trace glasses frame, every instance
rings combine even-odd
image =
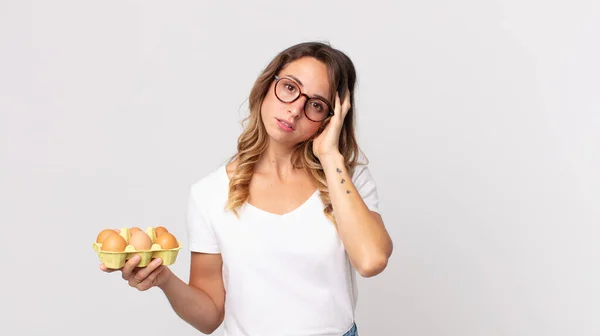
[[[298,88],[299,93],[297,97],[290,101],[285,101],[280,98],[277,94],[277,86],[280,80],[284,78],[276,75],[274,77],[276,81],[273,89],[275,95],[278,100],[284,103],[292,103],[299,99],[300,97],[305,96],[307,99],[304,105],[303,110],[305,117],[311,121],[316,122],[323,122],[334,115],[334,110],[331,104],[327,101],[323,99],[316,97],[310,97],[306,94],[302,92],[299,84],[294,80],[292,78],[286,77],[285,78],[295,83]],[[322,120],[314,120],[309,117],[306,112],[306,104],[312,99],[316,99],[324,102],[328,106],[329,112],[327,116]]]

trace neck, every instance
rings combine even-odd
[[[270,174],[275,174],[280,178],[285,178],[297,172],[297,170],[293,165],[291,161],[293,151],[293,147],[287,146],[270,141],[260,159],[255,166],[255,172]]]

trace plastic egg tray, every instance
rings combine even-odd
[[[161,258],[162,262],[161,264],[166,266],[174,264],[180,249],[181,249],[181,242],[177,239],[178,247],[171,249],[162,249],[160,245],[155,243],[156,235],[154,227],[148,227],[145,232],[150,238],[152,242],[152,246],[150,250],[142,250],[138,251],[131,245],[129,245],[130,236],[131,236],[128,228],[120,228],[119,234],[125,239],[128,244],[123,252],[118,252],[102,251],[101,249],[102,243],[93,242],[93,248],[102,263],[109,269],[121,269],[129,259],[135,255],[140,255],[140,261],[137,267],[146,267],[154,258]]]

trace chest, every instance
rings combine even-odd
[[[307,270],[326,272],[329,268],[332,262],[345,263],[345,249],[334,225],[323,213],[323,207],[317,192],[299,207],[283,215],[279,215],[267,212],[247,203],[241,210],[239,219],[231,215],[221,220],[215,233],[219,241],[224,262],[230,271],[272,268],[299,274]]]
[[[256,176],[251,182],[249,188],[249,194],[248,203],[255,207],[271,214],[282,215],[289,213],[300,207],[307,202],[308,199],[315,195],[316,189],[314,185],[307,179],[301,179],[285,183],[274,182]]]

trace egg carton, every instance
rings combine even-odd
[[[139,255],[141,259],[137,267],[146,267],[154,258],[161,258],[162,262],[161,264],[166,266],[174,264],[180,249],[182,248],[181,242],[177,239],[178,247],[170,249],[162,249],[160,245],[155,243],[156,235],[154,227],[148,227],[145,232],[150,238],[152,242],[151,250],[137,250],[131,245],[129,245],[129,240],[131,236],[128,228],[120,228],[119,234],[125,239],[128,244],[123,252],[102,251],[101,249],[102,243],[93,242],[93,248],[102,263],[109,269],[120,269],[125,265],[126,261],[136,255]]]

